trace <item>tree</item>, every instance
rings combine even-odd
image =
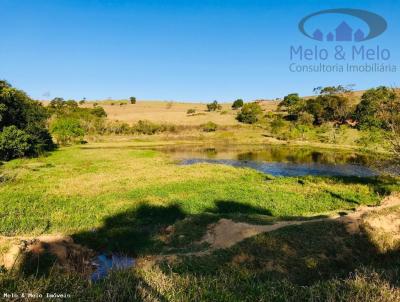
[[[128,98],[130,99],[130,103],[132,104],[136,104],[136,99],[137,98],[133,97]]]
[[[382,116],[382,105],[386,104],[391,102],[397,98],[397,94],[395,90],[382,86],[376,88],[367,90],[362,96],[360,102],[357,106],[354,114],[355,118],[358,122],[360,127],[370,128],[374,127],[379,128],[387,128],[386,121]]]
[[[241,110],[238,114],[236,118],[237,118],[237,120],[243,123],[251,124],[255,123],[259,121],[262,114],[262,109],[258,103],[247,103],[249,104],[244,104]]]
[[[215,100],[211,103],[207,104],[207,110],[210,111],[214,111],[219,110],[223,107]]]
[[[234,101],[232,105],[232,109],[236,109],[235,110],[240,108],[243,107],[244,103],[242,99],[238,99]]]
[[[280,102],[278,106],[279,110],[283,108],[287,110],[292,107],[298,104],[301,100],[301,99],[298,94],[299,93],[291,93],[284,97],[283,101]]]
[[[344,85],[332,86],[322,87],[320,86],[313,89],[314,93],[321,95],[325,95],[342,94],[346,94],[351,92],[353,88],[354,85],[350,84],[352,85],[342,86]]]
[[[319,87],[314,89],[320,93],[317,97],[311,98],[307,100],[297,102],[295,108],[296,115],[306,112],[314,116],[314,123],[319,125],[326,122],[344,123],[352,114],[354,109],[350,102],[349,91],[339,85],[335,87],[327,87],[323,88]]]
[[[400,96],[398,92],[394,89],[388,89],[385,93],[387,97],[380,102],[377,108],[376,115],[377,119],[384,122],[384,128],[386,131],[387,137],[390,144],[392,154],[395,160],[400,164]]]
[[[56,110],[60,110],[65,106],[65,102],[63,98],[59,97],[58,97],[54,98],[54,99],[50,101],[49,108]]]
[[[23,91],[13,88],[10,84],[5,81],[0,81],[0,131],[5,132],[2,138],[2,146],[3,150],[0,151],[3,155],[0,159],[7,160],[10,158],[15,158],[15,156],[10,156],[7,147],[7,139],[13,140],[13,136],[20,144],[22,141],[22,137],[30,139],[24,140],[24,145],[29,143],[29,147],[23,151],[15,152],[16,156],[34,156],[46,151],[54,149],[54,144],[47,129],[47,120],[49,116],[48,110],[42,106],[39,102],[31,100]],[[13,146],[14,142],[10,141],[8,146]],[[4,131],[8,128],[7,132]],[[15,126],[12,128],[8,127]]]

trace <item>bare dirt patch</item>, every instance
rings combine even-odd
[[[91,270],[90,260],[94,257],[95,253],[89,249],[74,243],[71,237],[60,235],[45,235],[34,238],[26,239],[18,238],[18,243],[13,245],[9,248],[8,252],[3,255],[3,260],[1,264],[8,270],[21,270],[26,262],[33,259],[38,259],[46,254],[54,256],[55,260],[54,264],[60,268],[70,271],[85,272]]]
[[[400,199],[399,195],[391,195],[383,200],[379,206],[373,207],[364,206],[360,207],[355,211],[351,212],[344,216],[337,215],[323,218],[299,221],[281,221],[271,225],[254,225],[246,223],[240,223],[227,219],[220,219],[217,223],[210,225],[207,232],[201,241],[209,244],[211,250],[227,248],[230,247],[243,240],[261,233],[265,233],[274,231],[284,227],[295,225],[299,225],[307,223],[332,220],[336,220],[344,224],[347,230],[350,234],[354,234],[360,232],[364,217],[368,213],[382,210],[391,207],[400,206]],[[400,221],[399,216],[395,216],[379,216],[379,220],[375,220],[375,224],[379,224],[379,227],[394,232],[400,237],[398,232],[400,228]],[[396,220],[396,224],[392,222]]]

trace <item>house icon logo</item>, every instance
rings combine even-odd
[[[298,25],[300,32],[309,38],[317,41],[338,42],[359,42],[369,40],[377,37],[383,33],[387,28],[387,23],[385,19],[379,15],[368,11],[356,9],[331,9],[329,10],[325,10],[314,13],[303,18]],[[305,27],[306,22],[315,17],[327,14],[338,14],[355,17],[365,22],[370,32],[366,33],[360,28],[352,28],[347,22],[343,21],[338,24],[337,27],[330,31],[324,33],[320,28],[316,28],[310,33],[306,32]]]

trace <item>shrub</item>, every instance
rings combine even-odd
[[[299,114],[297,120],[298,124],[302,125],[306,125],[309,126],[313,124],[314,120],[314,116],[312,114],[305,112]]]
[[[215,99],[212,103],[208,104],[207,105],[207,110],[211,112],[212,111],[220,110],[222,107]]]
[[[197,113],[196,112],[196,110],[194,109],[188,109],[187,112],[188,115],[193,114]]]
[[[241,110],[238,114],[236,119],[240,122],[249,124],[253,124],[259,121],[262,113],[262,109],[258,103],[247,103],[249,104],[244,104],[244,105]]]
[[[67,100],[65,103],[66,106],[72,109],[74,109],[78,107],[78,103],[74,100]]]
[[[218,125],[210,121],[205,124],[204,124],[201,126],[203,131],[206,132],[213,132],[217,130],[218,126]]]
[[[136,98],[135,97],[131,97],[129,98],[130,104],[136,104]]]
[[[30,136],[25,131],[18,129],[15,125],[3,128],[3,130],[0,134],[0,160],[10,160],[15,158],[22,157],[28,155],[31,148],[32,148],[32,144]]]
[[[91,109],[91,114],[92,114],[97,117],[107,117],[107,115],[103,107],[97,106],[95,108]]]
[[[161,126],[157,124],[153,123],[149,121],[144,120],[140,120],[132,127],[134,133],[141,134],[151,135],[156,133],[160,131],[161,130]]]
[[[105,129],[103,131],[107,133],[107,134],[111,134],[120,135],[133,133],[131,128],[127,123],[118,121],[110,121],[105,125]]]
[[[271,127],[271,131],[273,134],[277,134],[281,132],[281,131],[285,126],[285,122],[282,118],[281,116],[275,116],[273,120],[270,125]]]
[[[78,119],[74,118],[63,117],[58,119],[57,119],[52,123],[50,128],[51,132],[59,143],[62,145],[67,145],[65,144],[76,142],[82,139],[85,133],[83,128]]]
[[[242,99],[238,99],[234,101],[232,105],[232,109],[238,109],[242,107],[243,107],[244,103]]]
[[[24,130],[30,137],[31,144],[29,151],[29,155],[34,156],[44,153],[46,151],[50,151],[54,150],[56,146],[53,141],[48,129],[37,123],[32,123],[27,126]]]
[[[158,132],[176,132],[177,130],[177,126],[172,124],[162,124],[158,126],[160,127],[159,128]]]

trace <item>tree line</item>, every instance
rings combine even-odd
[[[174,125],[158,124],[146,121],[141,121],[131,126],[125,123],[106,120],[107,115],[104,109],[95,102],[92,108],[82,106],[86,101],[65,100],[61,98],[55,98],[45,107],[40,102],[33,100],[24,92],[13,87],[5,81],[0,81],[0,160],[9,160],[15,158],[27,156],[36,156],[48,151],[54,150],[56,143],[63,145],[71,143],[82,142],[85,135],[90,133],[102,135],[107,134],[152,134],[165,131],[177,131]],[[340,86],[318,87],[314,89],[316,96],[304,98],[295,93],[289,94],[278,104],[278,112],[266,114],[258,102],[244,103],[242,99],[238,99],[233,102],[231,108],[237,111],[236,118],[239,122],[250,124],[261,123],[268,121],[272,131],[281,127],[284,120],[293,122],[300,131],[305,131],[305,127],[312,127],[317,128],[329,123],[337,126],[346,125],[359,130],[382,131],[388,139],[395,154],[400,158],[400,98],[398,90],[382,86],[365,91],[360,98],[355,97],[353,92],[348,87]],[[217,111],[223,108],[216,100],[206,106],[208,111]],[[203,131],[216,131],[216,125],[203,125]],[[136,104],[136,98],[132,96],[129,100],[131,104]],[[194,111],[187,112],[194,115]]]

